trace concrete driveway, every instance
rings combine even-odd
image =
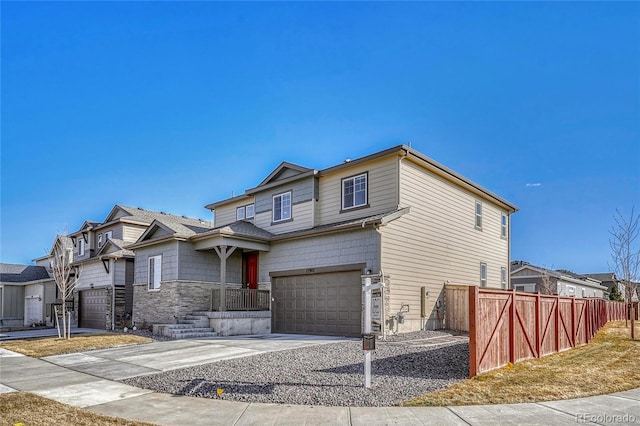
[[[62,367],[110,380],[117,380],[215,362],[230,359],[249,356],[267,352],[286,350],[315,345],[354,340],[349,338],[302,335],[270,334],[266,335],[179,340],[153,343],[46,357],[42,359]]]

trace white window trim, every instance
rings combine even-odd
[[[79,256],[83,256],[85,253],[85,242],[83,237],[81,236],[78,241],[78,252]]]
[[[237,207],[236,212],[236,220],[241,220],[245,219],[245,207],[243,206],[239,207]]]
[[[101,233],[99,234],[98,235],[98,247],[101,247],[103,243],[103,234]]]
[[[477,200],[475,201],[474,220],[474,225],[476,229],[481,230],[482,230],[483,208],[482,202]],[[480,207],[480,211],[478,214],[478,207]]]
[[[107,240],[112,239],[113,231],[108,231],[104,233],[105,237],[104,239],[105,241],[104,240],[105,244]]]
[[[487,264],[481,261],[480,266],[480,287],[482,288],[486,288],[487,286]]]
[[[508,230],[507,232],[508,224],[508,219],[506,214],[502,213],[501,214],[501,238],[505,239],[507,238]]]
[[[251,219],[255,217],[255,206],[253,203],[248,205],[245,208],[245,215],[247,219]],[[251,211],[251,213],[248,212]]]
[[[368,205],[368,173],[361,173],[361,174],[342,179],[341,182],[341,206],[342,210],[347,210],[365,207]],[[364,196],[364,201],[360,204],[356,204],[356,196],[355,183],[356,179],[360,178],[364,177],[365,181]],[[344,194],[345,186],[345,182],[349,181],[353,181],[353,205],[346,207],[345,204],[345,192]]]
[[[501,288],[504,290],[508,289],[507,280],[507,269],[503,267],[501,269]]]
[[[272,219],[273,223],[277,223],[287,221],[292,219],[292,196],[291,191],[287,191],[282,193],[274,195],[272,199]],[[283,213],[284,209],[282,207],[282,197],[288,195],[289,201],[289,217],[283,217]],[[277,198],[281,198],[280,205],[281,205],[280,212],[281,218],[276,219],[275,215],[276,211],[275,206],[275,201]]]
[[[149,256],[148,260],[147,277],[147,291],[156,291],[160,290],[162,277],[162,255],[157,255],[153,256]],[[153,274],[154,282],[151,282],[151,269],[152,259],[154,266]],[[157,273],[157,280],[155,279]]]

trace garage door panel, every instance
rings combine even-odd
[[[98,290],[87,290],[79,292],[80,304],[80,327],[90,328],[105,329],[106,327],[106,318],[108,299],[106,292],[103,288]]]
[[[274,332],[291,332],[309,334],[336,335],[361,335],[361,280],[359,271],[335,273],[315,274],[302,276],[284,277],[274,279],[272,292],[275,300],[275,308],[273,328]]]

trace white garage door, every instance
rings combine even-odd
[[[361,280],[361,271],[354,271],[282,277],[273,278],[272,293],[274,299],[272,332],[285,333],[347,336],[361,336],[362,301]]]

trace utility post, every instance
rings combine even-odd
[[[364,385],[367,390],[371,387],[371,350],[375,350],[375,342],[376,336],[372,332],[372,311],[371,307],[372,297],[372,291],[380,289],[386,285],[382,282],[372,284],[372,280],[370,275],[363,275],[364,311],[364,327],[363,340],[364,362]]]

